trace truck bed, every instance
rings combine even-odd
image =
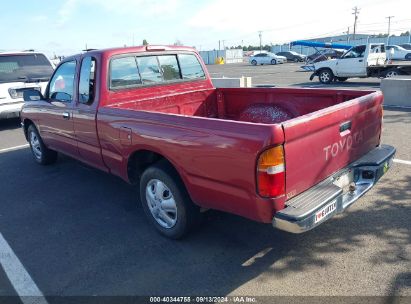
[[[221,88],[217,89],[209,89],[186,92],[169,96],[165,95],[154,98],[140,98],[128,101],[113,103],[110,107],[132,110],[156,112],[168,114],[174,114],[221,119],[233,121],[240,121],[256,123],[270,124],[281,123],[288,120],[324,109],[343,102],[371,93],[371,91],[330,90],[316,89],[264,88]]]
[[[100,108],[97,119],[103,158],[114,174],[126,177],[128,172],[116,172],[116,168],[125,168],[124,162],[135,149],[153,148],[152,143],[155,139],[157,153],[164,155],[177,167],[193,200],[202,207],[223,210],[266,223],[272,220],[272,211],[283,209],[288,200],[323,180],[372,150],[379,145],[382,114],[382,96],[380,92],[339,90],[279,88],[246,88],[208,89],[170,95],[144,99],[144,94],[130,96],[130,100],[110,101],[110,105]],[[264,148],[280,144],[284,145],[286,174],[286,196],[274,199],[263,199],[255,192],[255,166],[258,156]],[[118,129],[130,130],[132,139],[125,149],[123,139],[129,135],[120,135],[120,140],[114,147],[112,139],[118,136]],[[341,130],[341,126],[349,122],[348,130]]]

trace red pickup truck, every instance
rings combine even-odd
[[[91,51],[67,58],[56,68],[44,96],[37,90],[23,92],[26,103],[21,111],[22,126],[36,162],[45,165],[56,161],[58,151],[89,165],[120,177],[130,183],[139,185],[142,205],[149,220],[163,234],[172,238],[180,238],[200,220],[202,212],[208,209],[222,210],[264,223],[272,223],[274,227],[294,233],[307,231],[347,208],[373,186],[391,165],[395,152],[393,147],[380,144],[383,111],[382,107],[383,97],[380,92],[347,90],[280,88],[214,88],[204,65],[197,52],[193,48],[164,46],[142,46]]]

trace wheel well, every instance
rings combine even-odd
[[[24,134],[27,141],[28,139],[28,134],[27,136],[28,129],[30,125],[34,125],[34,122],[29,119],[24,119]]]
[[[164,156],[155,152],[147,150],[140,150],[135,152],[129,157],[127,171],[128,169],[128,177],[130,182],[134,184],[138,182],[141,176],[145,169],[152,165],[161,161],[167,164],[178,174],[177,170],[174,167]]]
[[[317,73],[319,74],[320,73],[325,70],[327,70],[331,72],[333,75],[333,70],[332,72],[331,68],[325,67],[321,68],[320,68]]]

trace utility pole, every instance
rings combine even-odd
[[[342,32],[345,33],[347,36],[347,44],[349,42],[350,28],[351,27],[348,27],[346,32]]]
[[[220,49],[221,43],[221,41],[219,39],[218,45],[219,45],[218,49],[220,52],[221,47]]]
[[[388,31],[387,40],[387,44],[389,44],[390,31],[391,19],[395,17],[393,16],[389,16],[385,18],[388,19]]]
[[[359,10],[357,6],[356,5],[353,9],[354,12],[352,14],[355,16],[354,21],[353,36],[353,40],[355,40],[356,31],[356,27],[358,18],[358,16],[360,9]]]
[[[260,47],[260,54],[262,51],[262,31],[257,32],[259,33]]]

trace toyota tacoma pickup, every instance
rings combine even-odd
[[[21,114],[22,126],[36,162],[43,165],[54,163],[58,153],[63,153],[101,170],[119,176],[124,180],[139,187],[141,203],[149,221],[163,234],[171,238],[180,238],[200,221],[203,211],[214,209],[236,214],[263,223],[271,223],[276,228],[294,233],[299,233],[312,229],[348,207],[370,189],[390,167],[396,150],[392,146],[380,145],[383,113],[382,105],[383,97],[380,92],[344,90],[281,88],[214,88],[204,64],[196,51],[192,48],[168,46],[142,46],[91,51],[64,59],[55,70],[44,95],[35,90],[23,92],[26,101]]]

